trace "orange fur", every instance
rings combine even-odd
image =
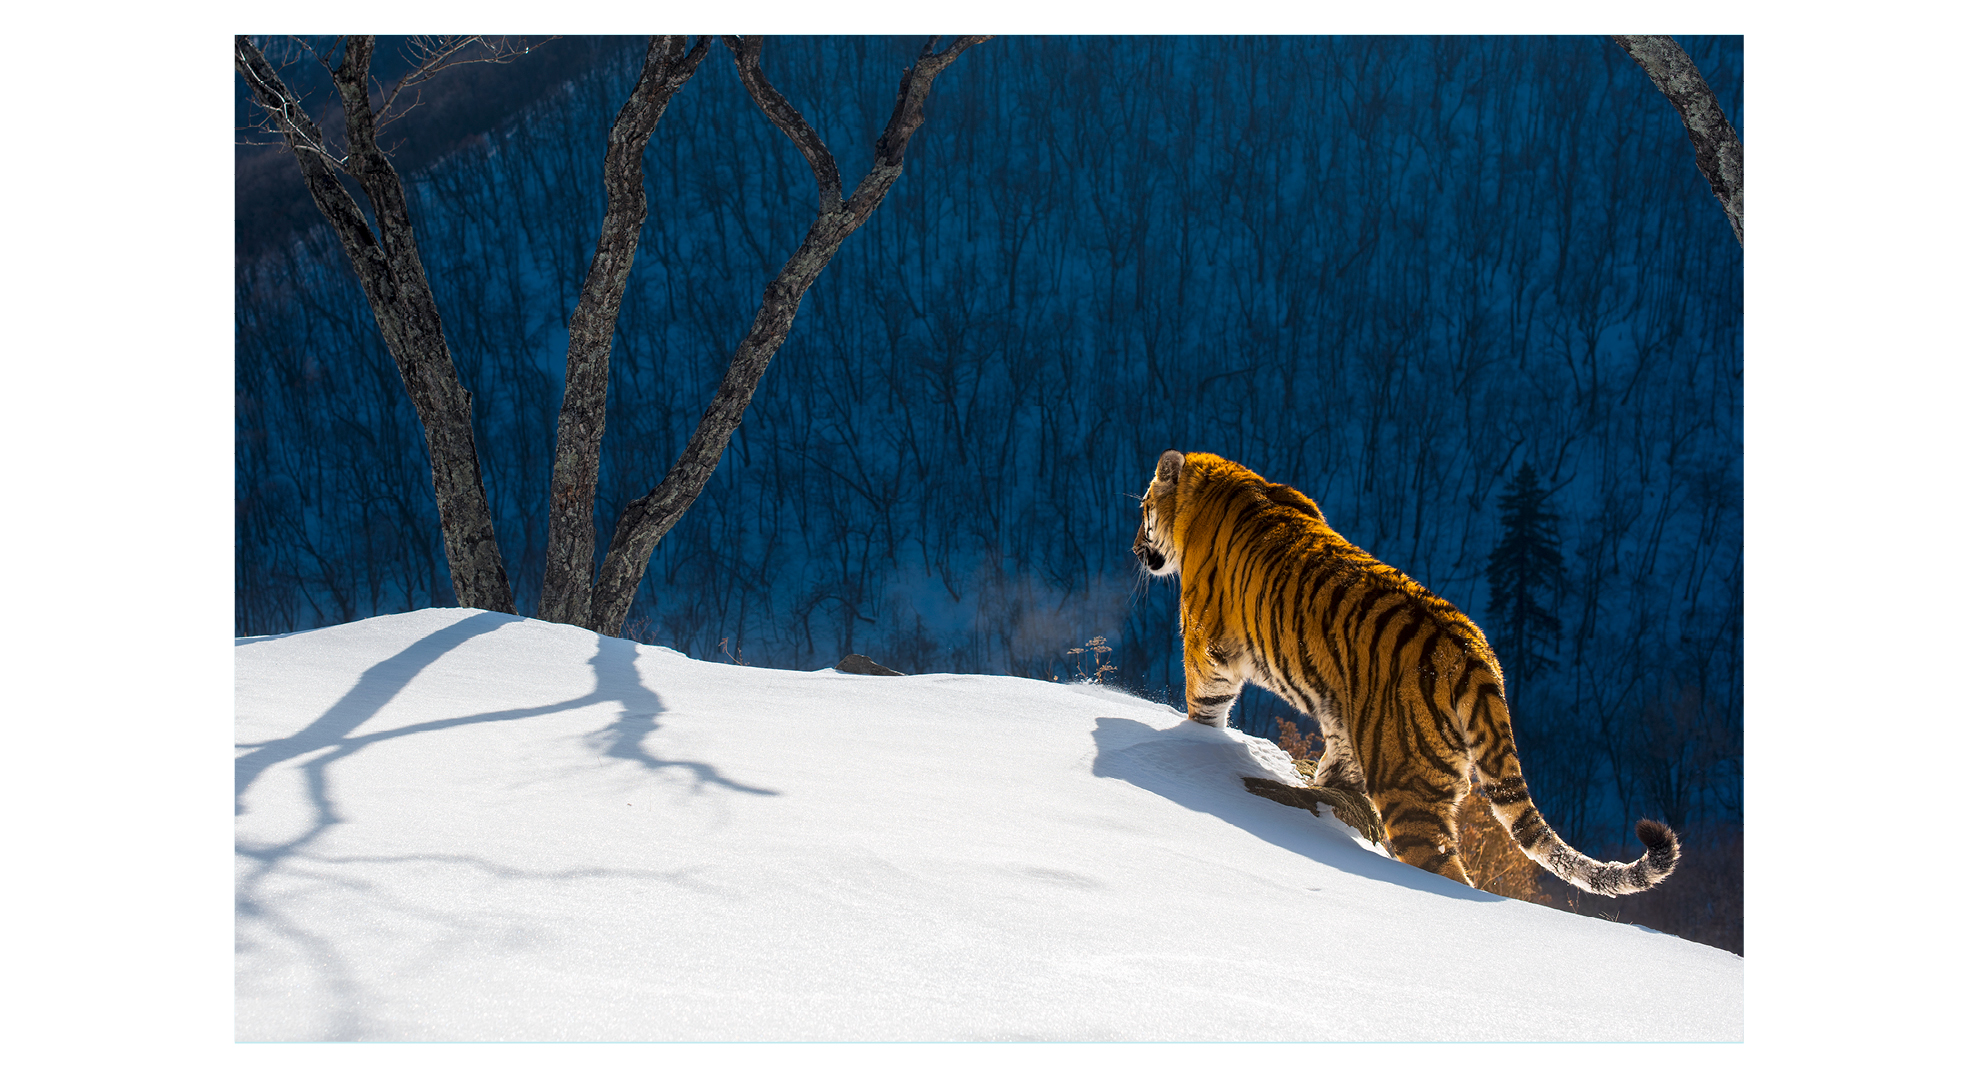
[[[1637,831],[1649,850],[1633,863],[1596,862],[1569,846],[1546,824],[1529,797],[1514,746],[1500,667],[1481,631],[1458,609],[1339,536],[1308,497],[1212,454],[1164,452],[1143,501],[1134,552],[1151,574],[1179,576],[1185,693],[1191,720],[1222,727],[1243,683],[1261,685],[1318,721],[1327,741],[1315,785],[1364,791],[1382,820],[1391,849],[1400,860],[1469,884],[1457,841],[1457,810],[1475,766],[1495,816],[1529,858],[1580,889],[1606,895],[1643,891],[1670,874],[1679,850],[1669,827],[1645,820]]]

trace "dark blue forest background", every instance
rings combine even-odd
[[[626,633],[706,659],[817,669],[859,651],[899,669],[1071,677],[1071,648],[1104,635],[1119,685],[1173,703],[1182,692],[1173,585],[1140,588],[1130,546],[1137,497],[1162,449],[1211,450],[1310,494],[1343,535],[1458,604],[1494,637],[1486,572],[1512,476],[1531,464],[1558,520],[1565,575],[1549,601],[1561,624],[1513,719],[1530,783],[1550,822],[1584,848],[1621,847],[1636,815],[1660,816],[1681,830],[1739,829],[1742,801],[1742,253],[1671,107],[1615,44],[1603,38],[1260,38],[998,38],[969,51],[937,81],[901,181],[813,288],[707,490],[656,551]],[[316,219],[285,150],[244,147],[238,160],[236,632],[266,635],[452,602],[420,429],[344,254]],[[644,50],[635,39],[560,39],[509,66],[467,69],[403,124],[398,160],[461,380],[474,395],[478,445],[519,610],[533,614],[542,576],[547,492],[568,320],[600,227],[603,141]],[[808,227],[817,197],[805,161],[748,100],[719,47],[670,105],[645,156],[650,211],[617,329],[598,512],[601,545],[624,504],[654,487],[681,451],[771,278]],[[920,39],[771,38],[763,67],[857,178]],[[1680,37],[1741,132],[1741,39]],[[1268,737],[1288,706],[1248,690],[1236,720]]]

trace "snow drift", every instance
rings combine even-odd
[[[1241,775],[1298,780],[1277,747],[1110,689],[968,674],[877,677],[719,665],[561,625],[466,609],[432,609],[236,644],[238,1040],[1741,1040],[1744,968],[1740,957],[1678,938],[1495,897],[1389,860],[1339,823],[1249,795]]]

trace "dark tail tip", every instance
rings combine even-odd
[[[1642,818],[1636,825],[1637,838],[1648,848],[1648,860],[1650,868],[1660,876],[1668,873],[1676,864],[1679,852],[1678,840],[1675,833],[1667,824]]]

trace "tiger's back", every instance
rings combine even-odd
[[[1532,804],[1521,774],[1504,699],[1502,670],[1480,630],[1457,608],[1339,536],[1308,497],[1211,454],[1164,453],[1146,495],[1134,551],[1151,574],[1179,576],[1186,699],[1191,720],[1222,727],[1244,682],[1261,685],[1317,720],[1327,743],[1315,785],[1364,791],[1374,807],[1398,859],[1470,884],[1457,849],[1456,814],[1475,766],[1496,817],[1528,856],[1583,890],[1610,895],[1645,890],[1669,874],[1677,858],[1676,840],[1667,827],[1644,820],[1637,831],[1650,850],[1632,864],[1596,862],[1560,841]]]

